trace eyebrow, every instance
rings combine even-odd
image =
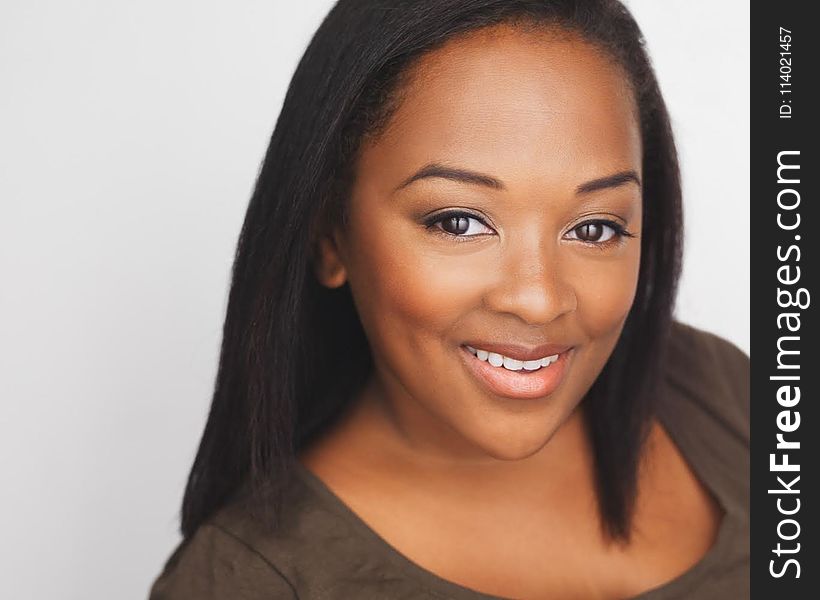
[[[507,189],[502,181],[492,176],[465,169],[450,167],[434,162],[426,165],[404,181],[395,189],[394,193],[416,181],[427,178],[439,178],[464,183],[482,186],[498,190]],[[605,189],[614,188],[633,182],[640,188],[642,183],[636,172],[632,170],[627,170],[586,182],[576,187],[576,194],[586,194]]]
[[[642,187],[640,179],[635,171],[630,170],[619,172],[614,174],[589,181],[578,186],[576,189],[576,194],[586,194],[605,189],[614,188],[633,182],[640,188]]]
[[[426,165],[399,185],[395,190],[396,191],[405,187],[418,180],[426,178],[441,178],[458,182],[479,185],[495,189],[501,190],[505,189],[504,184],[499,180],[491,176],[464,169],[448,167],[436,162]]]

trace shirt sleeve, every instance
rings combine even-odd
[[[203,524],[187,542],[182,542],[168,559],[162,572],[153,583],[148,600],[298,600],[292,585],[275,567],[252,548],[230,533],[213,524]]]

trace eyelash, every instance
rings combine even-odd
[[[436,235],[442,235],[459,243],[468,242],[473,238],[480,237],[486,234],[468,235],[461,235],[449,233],[435,226],[449,218],[464,217],[476,220],[486,227],[490,227],[479,216],[460,210],[451,210],[431,216],[423,222],[425,227]],[[574,231],[583,226],[592,225],[601,225],[610,227],[615,233],[611,238],[602,242],[577,240],[587,245],[603,249],[611,245],[623,243],[624,238],[634,238],[635,234],[631,233],[622,225],[616,221],[605,219],[592,219],[578,224],[569,231]]]
[[[482,237],[487,234],[469,235],[471,236],[453,234],[435,226],[448,219],[458,217],[464,217],[473,219],[479,222],[486,227],[490,227],[479,217],[471,213],[460,210],[452,210],[441,213],[439,213],[427,218],[424,223],[427,229],[431,230],[434,234],[444,236],[460,243],[467,242],[476,237]]]

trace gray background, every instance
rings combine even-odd
[[[296,62],[331,2],[147,0],[139,2],[5,0],[0,7],[0,469],[3,484],[0,496],[0,598],[142,598],[177,541],[177,512],[183,486],[207,412],[214,377],[233,249],[254,179]],[[749,351],[749,216],[748,3],[737,0],[632,0],[629,4],[643,28],[673,119],[681,154],[685,186],[687,251],[678,314],[681,319],[718,333]]]

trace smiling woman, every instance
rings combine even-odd
[[[741,598],[748,595],[748,357],[727,341],[671,320],[683,240],[677,159],[666,112],[636,24],[615,0],[341,0],[322,23],[293,78],[245,219],[235,264],[219,372],[210,415],[189,480],[182,509],[183,540],[152,587],[152,599],[189,598]]]

